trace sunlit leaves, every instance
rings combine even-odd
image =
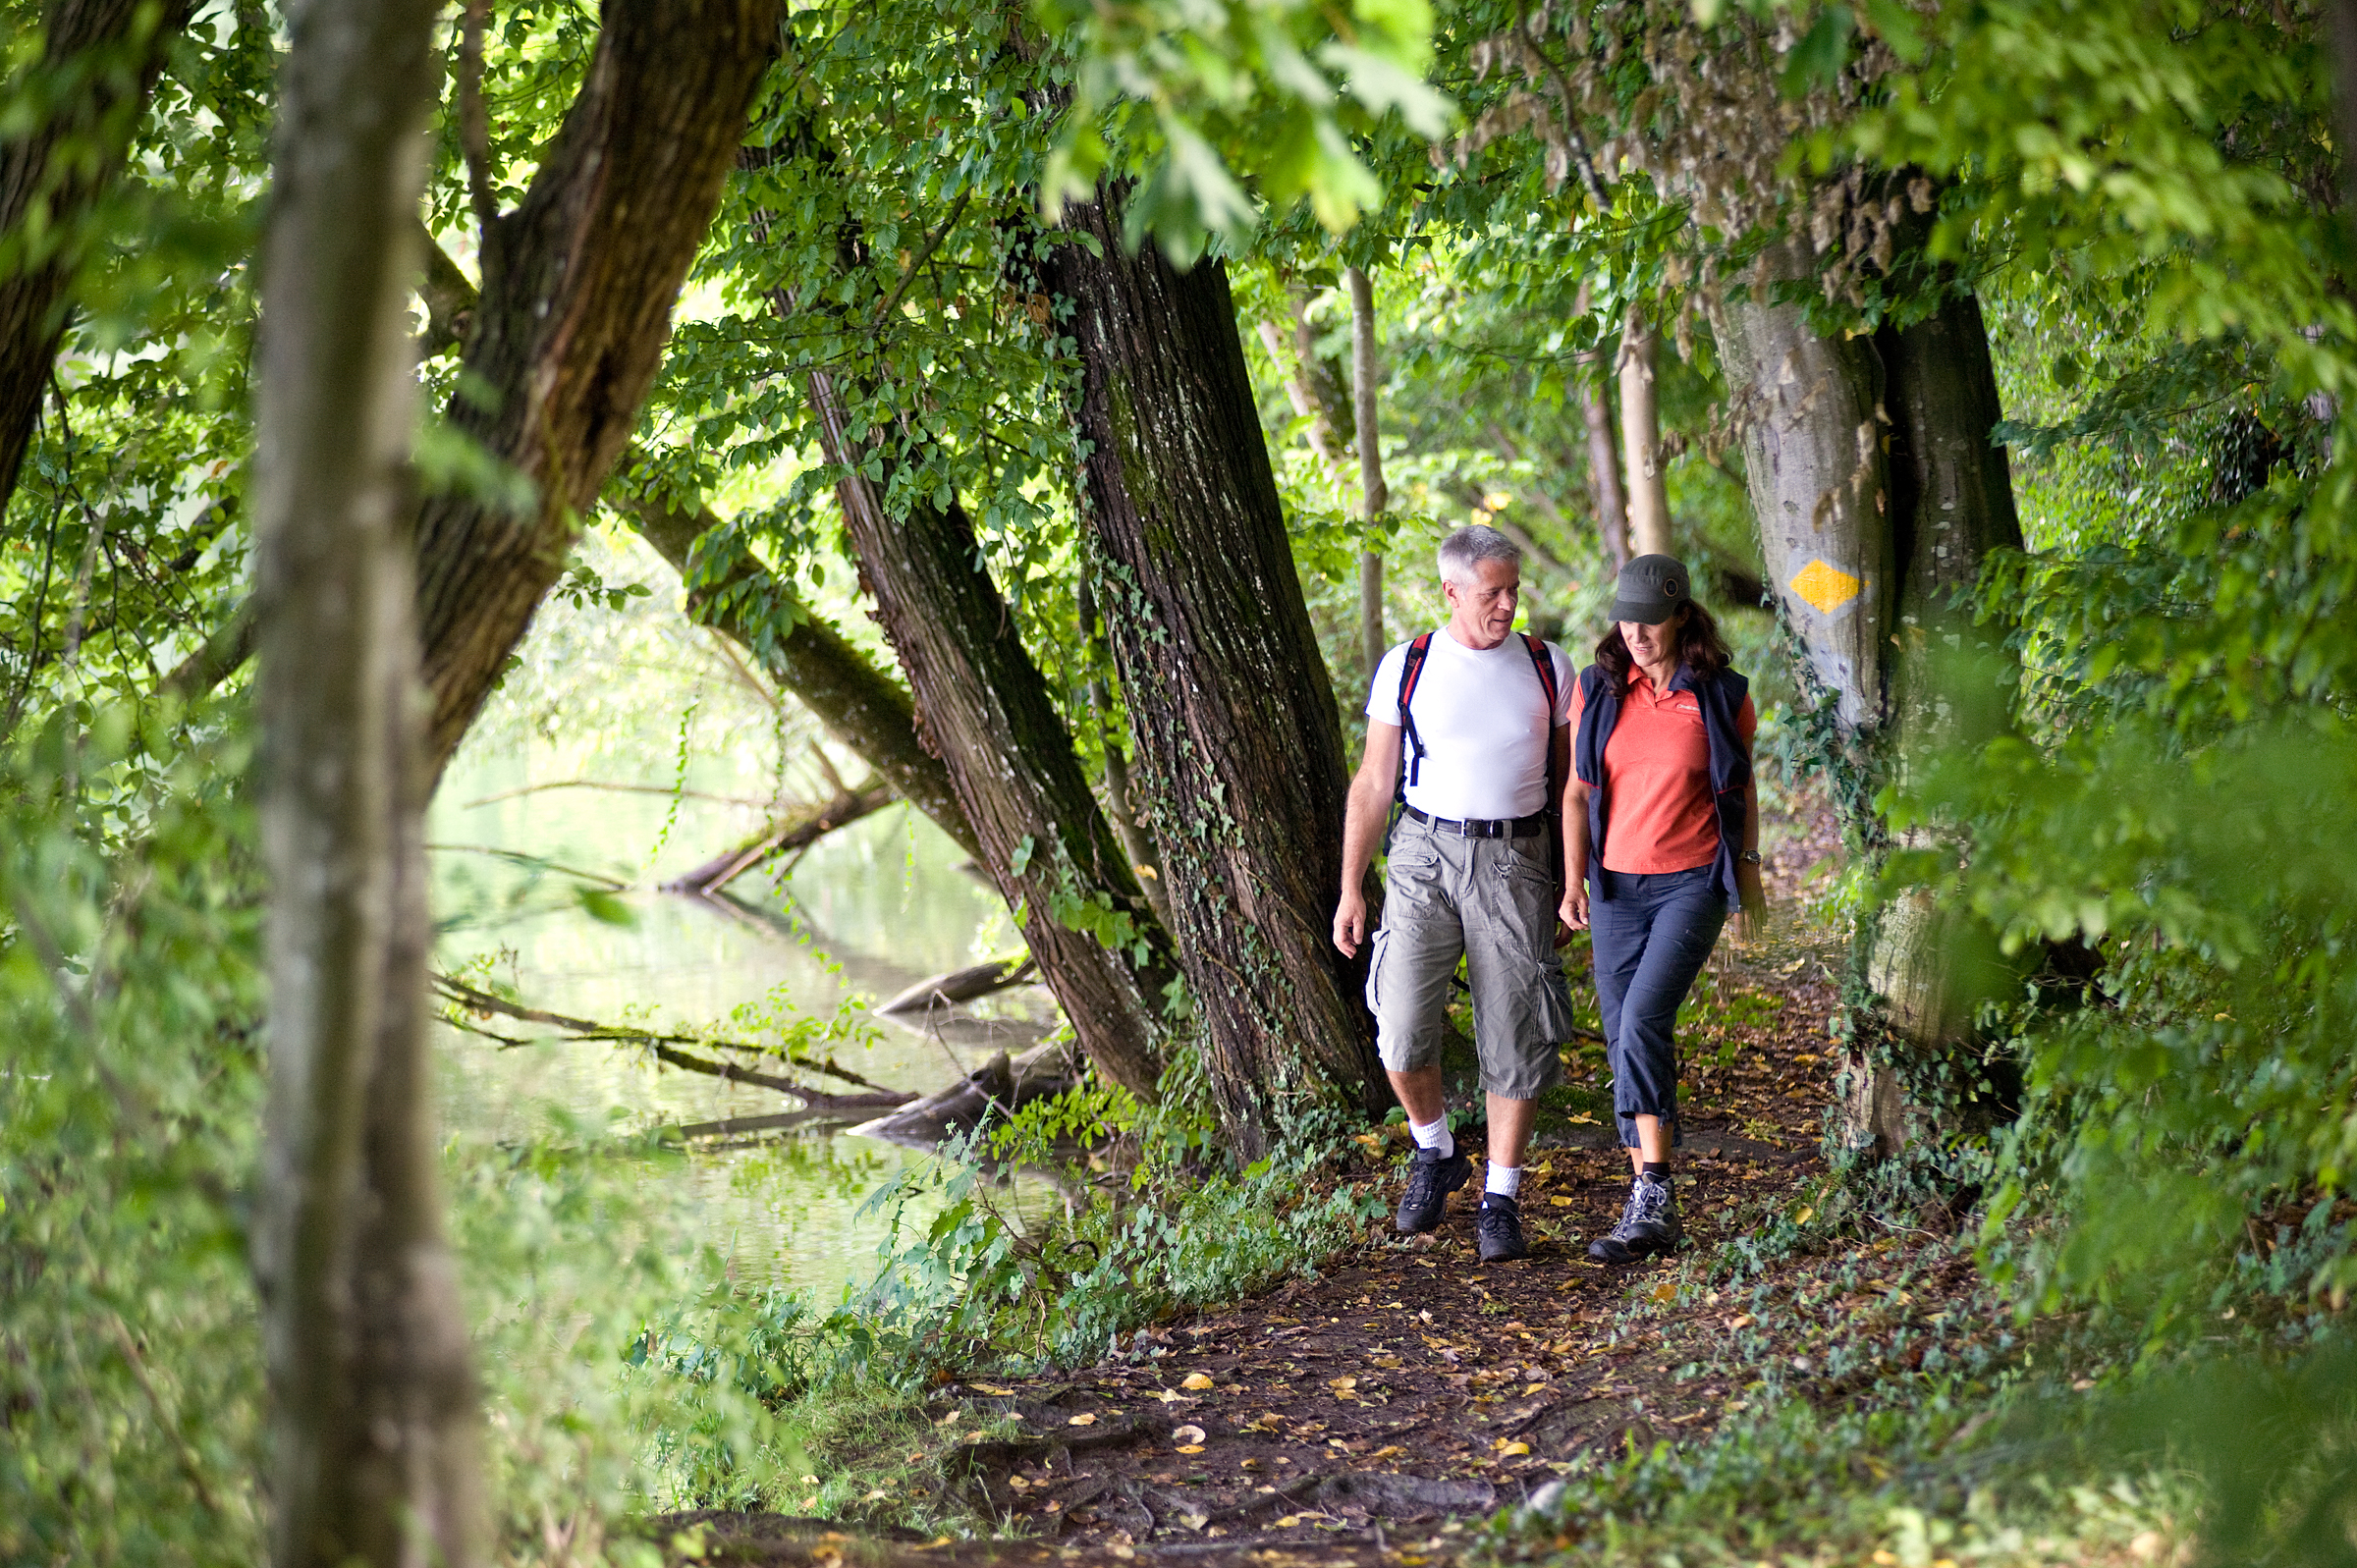
[[[1178,265],[1189,264],[1215,233],[1240,237],[1255,228],[1260,201],[1281,212],[1305,197],[1324,227],[1339,234],[1384,198],[1383,185],[1351,139],[1391,114],[1426,139],[1445,133],[1451,106],[1426,81],[1433,18],[1426,0],[1361,0],[1347,8],[1296,0],[1155,0],[1119,8],[1086,7],[1071,0],[1041,0],[1039,15],[1055,30],[1072,29],[1078,52],[1067,124],[1046,173],[1044,194],[1052,213],[1064,200],[1088,198],[1107,173],[1139,180],[1125,214],[1125,241],[1134,245],[1150,233]]]

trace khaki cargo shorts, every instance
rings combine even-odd
[[[1381,926],[1375,934],[1365,998],[1378,1022],[1379,1054],[1388,1071],[1410,1072],[1437,1060],[1450,986],[1460,956],[1465,959],[1484,1089],[1507,1099],[1534,1099],[1561,1080],[1558,1044],[1569,1038],[1573,1024],[1569,995],[1554,937],[1559,902],[1545,836],[1484,839],[1440,832],[1403,814],[1393,838]]]

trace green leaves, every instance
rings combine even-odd
[[[1262,204],[1281,212],[1305,198],[1325,229],[1340,234],[1384,199],[1384,186],[1352,140],[1392,115],[1419,137],[1438,138],[1451,123],[1452,107],[1426,81],[1434,18],[1425,0],[1360,0],[1346,8],[1295,0],[1159,0],[1124,8],[1088,8],[1068,0],[1040,0],[1039,16],[1052,28],[1069,32],[1077,54],[1069,110],[1046,173],[1043,194],[1052,214],[1066,200],[1093,198],[1100,178],[1127,173],[1139,181],[1127,206],[1124,241],[1134,247],[1150,233],[1178,266],[1190,265],[1215,234],[1237,239],[1255,230]]]

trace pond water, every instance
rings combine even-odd
[[[782,878],[761,871],[738,880],[726,904],[652,891],[744,837],[763,817],[760,808],[692,797],[533,786],[568,777],[523,759],[463,760],[442,784],[428,821],[441,969],[484,964],[530,1006],[608,1023],[722,1026],[732,1038],[755,1037],[762,1013],[829,1018],[850,998],[855,1020],[874,1022],[876,1042],[834,1047],[840,1064],[884,1086],[927,1092],[971,1069],[997,1049],[1024,1050],[1056,1017],[1045,992],[1028,986],[961,1010],[947,1028],[915,1030],[865,1010],[921,978],[1017,948],[1019,941],[1001,899],[959,864],[964,853],[923,818],[900,805],[821,839]],[[730,1256],[736,1278],[804,1287],[825,1301],[873,1271],[884,1222],[856,1211],[895,1172],[930,1157],[831,1128],[697,1151],[685,1164],[645,1165],[646,1180],[684,1184],[707,1238]],[[550,1041],[515,1049],[437,1024],[437,1095],[443,1127],[460,1137],[512,1142],[550,1130],[553,1109],[624,1130],[772,1113],[796,1108],[781,1094],[660,1066],[636,1049]],[[614,879],[627,925],[582,900],[577,872]],[[1018,1181],[1013,1198],[1019,1213],[1056,1201],[1051,1187]],[[545,1036],[549,1031],[499,1017],[484,1024],[506,1036]]]

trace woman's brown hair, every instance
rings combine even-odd
[[[1732,656],[1710,612],[1689,597],[1677,610],[1677,650],[1680,663],[1699,678],[1712,677],[1728,667]],[[1610,683],[1617,699],[1625,699],[1634,661],[1617,622],[1596,645],[1596,661]]]

